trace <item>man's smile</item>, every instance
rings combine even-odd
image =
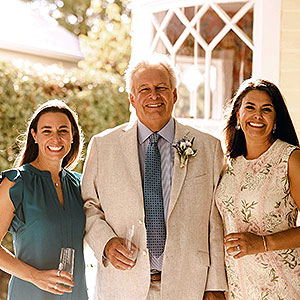
[[[159,107],[163,105],[163,103],[159,103],[157,104],[147,104],[146,107],[154,108]]]

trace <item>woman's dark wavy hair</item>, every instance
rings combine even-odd
[[[243,99],[248,92],[254,90],[265,91],[270,97],[276,113],[276,129],[273,135],[274,139],[278,139],[299,147],[299,142],[286,105],[283,97],[276,85],[266,80],[249,78],[243,82],[230,102],[229,113],[224,131],[225,138],[226,156],[231,158],[235,158],[241,155],[246,155],[246,143],[244,134],[242,130],[236,130],[237,120],[237,113],[241,106]]]
[[[78,118],[76,113],[72,110],[63,102],[57,99],[48,101],[41,105],[36,110],[28,123],[25,140],[23,142],[23,146],[21,151],[16,160],[15,165],[17,167],[22,165],[33,161],[37,158],[39,150],[38,149],[38,144],[36,144],[34,139],[31,133],[32,128],[36,133],[37,129],[37,125],[40,118],[43,114],[51,112],[52,113],[62,113],[66,115],[71,122],[73,137],[73,143],[71,144],[71,148],[68,154],[64,158],[62,163],[62,167],[68,169],[73,169],[77,165],[78,161],[81,157],[83,144],[83,137],[81,129],[78,123]]]

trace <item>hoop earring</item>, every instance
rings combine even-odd
[[[236,130],[240,130],[241,128],[240,122],[237,118],[237,123],[235,127]]]

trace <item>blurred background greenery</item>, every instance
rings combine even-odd
[[[61,99],[77,112],[85,138],[84,155],[88,143],[92,135],[125,122],[129,121],[129,106],[123,76],[130,57],[130,25],[131,11],[126,0],[23,0],[47,9],[48,14],[57,20],[60,24],[79,37],[85,59],[79,62],[79,68],[66,71],[59,69],[50,72],[36,68],[30,65],[16,66],[8,62],[0,61],[0,170],[4,170],[12,167],[19,150],[18,140],[22,139],[26,129],[27,122],[38,105],[50,99]],[[9,276],[0,270],[0,300],[6,299]],[[12,236],[7,234],[1,244],[12,252]],[[81,172],[83,161],[77,166],[76,171]]]

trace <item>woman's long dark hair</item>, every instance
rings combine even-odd
[[[16,160],[15,165],[20,166],[24,164],[29,163],[33,161],[37,158],[39,150],[38,147],[31,133],[32,128],[36,133],[37,129],[37,125],[40,118],[43,114],[51,112],[58,113],[62,113],[66,115],[70,121],[72,126],[73,140],[70,151],[64,158],[62,164],[63,168],[71,169],[75,167],[77,163],[81,156],[83,143],[83,136],[80,127],[78,123],[78,118],[75,112],[68,107],[64,102],[54,99],[56,100],[51,100],[39,106],[28,123],[24,144],[20,153]]]
[[[273,138],[281,140],[296,146],[299,146],[299,142],[286,105],[283,97],[276,85],[266,80],[249,78],[243,82],[230,102],[230,108],[229,115],[227,118],[226,126],[224,130],[225,139],[226,155],[228,157],[234,158],[241,155],[246,155],[246,143],[244,134],[242,130],[236,130],[237,120],[237,113],[241,107],[242,101],[245,96],[249,91],[256,90],[263,91],[267,93],[271,99],[273,105],[276,113],[276,129],[273,133]]]

